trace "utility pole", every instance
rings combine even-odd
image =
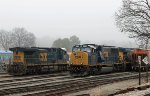
[[[141,85],[141,56],[138,56],[139,69],[139,85]]]
[[[147,84],[149,80],[148,77],[149,77],[148,74],[148,63],[146,66],[146,72],[147,80],[146,78]]]

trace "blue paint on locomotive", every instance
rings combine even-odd
[[[60,48],[51,48],[50,50],[49,48],[48,55],[48,62],[52,63],[56,63],[60,60],[62,60],[67,61],[64,59],[66,59],[65,55],[67,54],[66,51],[65,51]]]

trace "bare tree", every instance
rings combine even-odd
[[[123,5],[121,9],[116,14],[116,23],[118,27],[119,27],[122,32],[129,33],[129,37],[132,38],[136,38],[139,43],[141,43],[138,45],[143,45],[143,47],[147,49],[148,47],[149,42],[150,44],[149,40],[150,42],[150,5],[148,0],[123,0]]]
[[[13,31],[12,38],[13,36],[14,47],[31,47],[36,45],[35,42],[36,38],[33,33],[28,32],[28,31],[23,28],[14,28]]]
[[[7,50],[11,47],[29,47],[36,46],[36,38],[34,34],[26,31],[24,28],[14,28],[12,32],[11,31],[1,30],[0,31],[0,46],[5,50]]]
[[[0,30],[0,43],[1,47],[5,50],[8,50],[12,45],[12,36],[11,32],[9,32],[5,30]]]
[[[29,47],[37,46],[36,45],[36,38],[34,34],[32,33],[28,33],[26,38],[25,39],[26,42],[23,43],[25,43],[24,46]]]

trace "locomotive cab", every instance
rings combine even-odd
[[[71,60],[70,61],[72,65],[81,65],[79,64],[84,65],[90,65],[102,62],[104,61],[101,50],[101,48],[99,45],[97,48],[88,44],[84,44],[86,45],[77,45],[72,48]]]
[[[104,58],[103,58],[101,50],[102,50],[102,46],[100,46],[93,44],[86,44],[82,45],[77,45],[73,46],[72,51],[72,53],[70,57],[70,71],[71,75],[76,76],[82,76],[87,75],[92,73],[92,75],[94,71],[100,71],[101,67],[100,69],[100,66],[96,66],[100,63],[104,62]]]

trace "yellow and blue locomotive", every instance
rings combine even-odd
[[[13,51],[13,62],[9,64],[8,68],[8,72],[11,74],[16,75],[33,74],[37,74],[45,72],[62,71],[66,71],[67,69],[67,52],[64,50],[60,48],[44,48],[36,47],[26,48],[20,47],[16,47],[14,48],[10,48],[11,51]]]
[[[107,46],[92,44],[85,44],[81,45],[77,45],[73,46],[72,51],[72,53],[70,57],[70,74],[74,76],[84,76],[90,74],[97,74],[101,73],[105,71],[109,72],[110,71],[122,71],[126,69],[128,62],[127,64],[128,56],[128,51],[124,48],[118,48],[114,46]]]

